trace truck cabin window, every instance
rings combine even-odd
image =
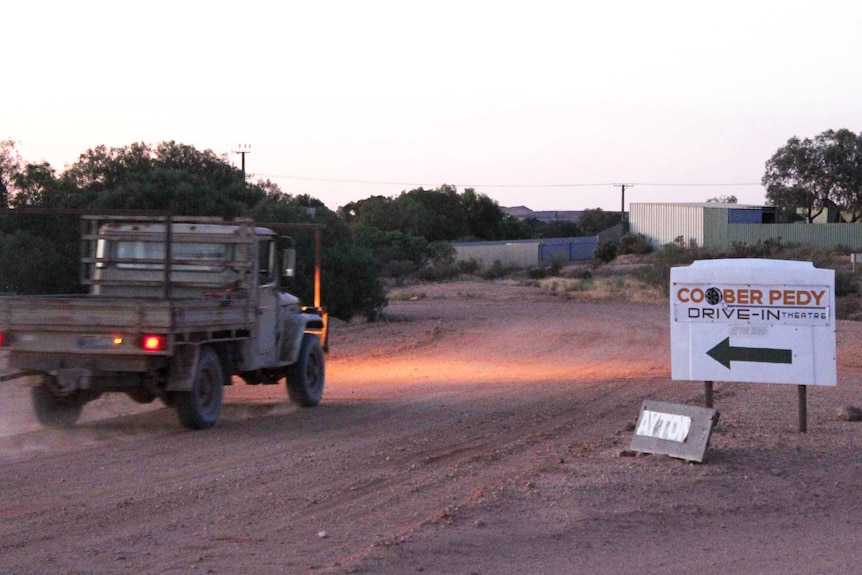
[[[275,283],[275,256],[274,243],[270,240],[260,240],[258,244],[258,262],[261,285]]]
[[[217,271],[222,269],[222,263],[229,259],[228,245],[224,244],[196,243],[173,243],[171,253],[172,262],[172,269],[179,271]],[[164,264],[146,260],[165,260],[165,247],[163,242],[126,241],[120,241],[115,243],[115,258],[119,260],[145,260],[139,264],[133,261],[117,262],[117,268],[125,269],[162,270]]]

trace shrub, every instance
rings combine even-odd
[[[618,245],[612,240],[602,240],[596,247],[594,253],[594,258],[604,263],[607,263],[613,260],[618,254]]]
[[[652,252],[653,250],[652,244],[647,236],[639,233],[640,234],[625,234],[620,240],[619,254],[633,254],[644,255]]]
[[[548,264],[548,274],[553,276],[559,275],[564,265],[567,260],[561,257],[556,257]]]
[[[852,272],[836,271],[835,278],[835,293],[836,297],[846,296],[859,293],[859,285],[856,277]]]
[[[514,268],[510,266],[504,266],[500,260],[495,260],[492,266],[482,271],[480,275],[483,279],[490,280],[503,278],[514,270]]]
[[[456,279],[461,273],[459,266],[452,264],[435,264],[426,266],[416,272],[413,276],[420,280],[432,282]]]
[[[458,261],[457,265],[461,272],[465,274],[475,274],[481,269],[481,265],[479,261],[473,258],[470,259]]]
[[[390,260],[386,267],[387,275],[394,279],[397,286],[402,285],[405,277],[417,270],[417,266],[412,260]]]
[[[671,243],[652,253],[648,256],[645,265],[641,267],[638,273],[639,279],[645,283],[659,288],[664,296],[669,296],[670,286],[670,269],[675,266],[691,264],[703,250],[683,248],[679,243]]]
[[[356,315],[363,315],[371,321],[378,319],[387,303],[384,287],[378,276],[377,264],[371,251],[349,244],[338,244],[324,252],[322,270],[322,296],[332,316],[347,321]]]
[[[542,279],[548,276],[547,268],[543,266],[538,267],[532,267],[527,270],[527,274],[528,278],[533,279]]]
[[[427,260],[433,265],[449,265],[455,262],[456,249],[448,242],[444,241],[436,241],[428,244],[427,251]]]

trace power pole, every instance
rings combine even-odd
[[[246,154],[250,154],[250,144],[239,144],[239,150],[235,150],[233,153],[241,155],[241,167],[244,180],[246,176],[246,169],[245,158]]]
[[[621,217],[621,222],[626,226],[625,198],[625,194],[626,188],[634,187],[634,184],[628,183],[623,183],[617,184],[616,182],[613,186],[621,188],[621,209],[620,213]]]

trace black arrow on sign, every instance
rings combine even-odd
[[[734,347],[730,345],[729,336],[722,341],[707,352],[709,356],[730,370],[732,361],[738,361],[762,363],[787,364],[792,364],[792,350],[763,348]]]

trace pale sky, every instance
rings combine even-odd
[[[48,161],[59,172],[89,148],[173,140],[228,157],[238,167],[240,144],[250,145],[246,171],[277,183],[285,193],[315,196],[332,209],[372,195],[392,196],[415,187],[473,187],[505,206],[525,205],[535,210],[621,209],[620,183],[636,184],[626,191],[625,202],[702,201],[715,196],[736,195],[742,203],[763,204],[763,165],[791,136],[812,137],[828,129],[862,130],[862,3],[844,0],[715,2],[667,1],[375,1],[330,2],[258,1],[2,1],[4,80],[0,96],[0,139],[13,139],[26,162]],[[699,184],[748,184],[706,187]]]

